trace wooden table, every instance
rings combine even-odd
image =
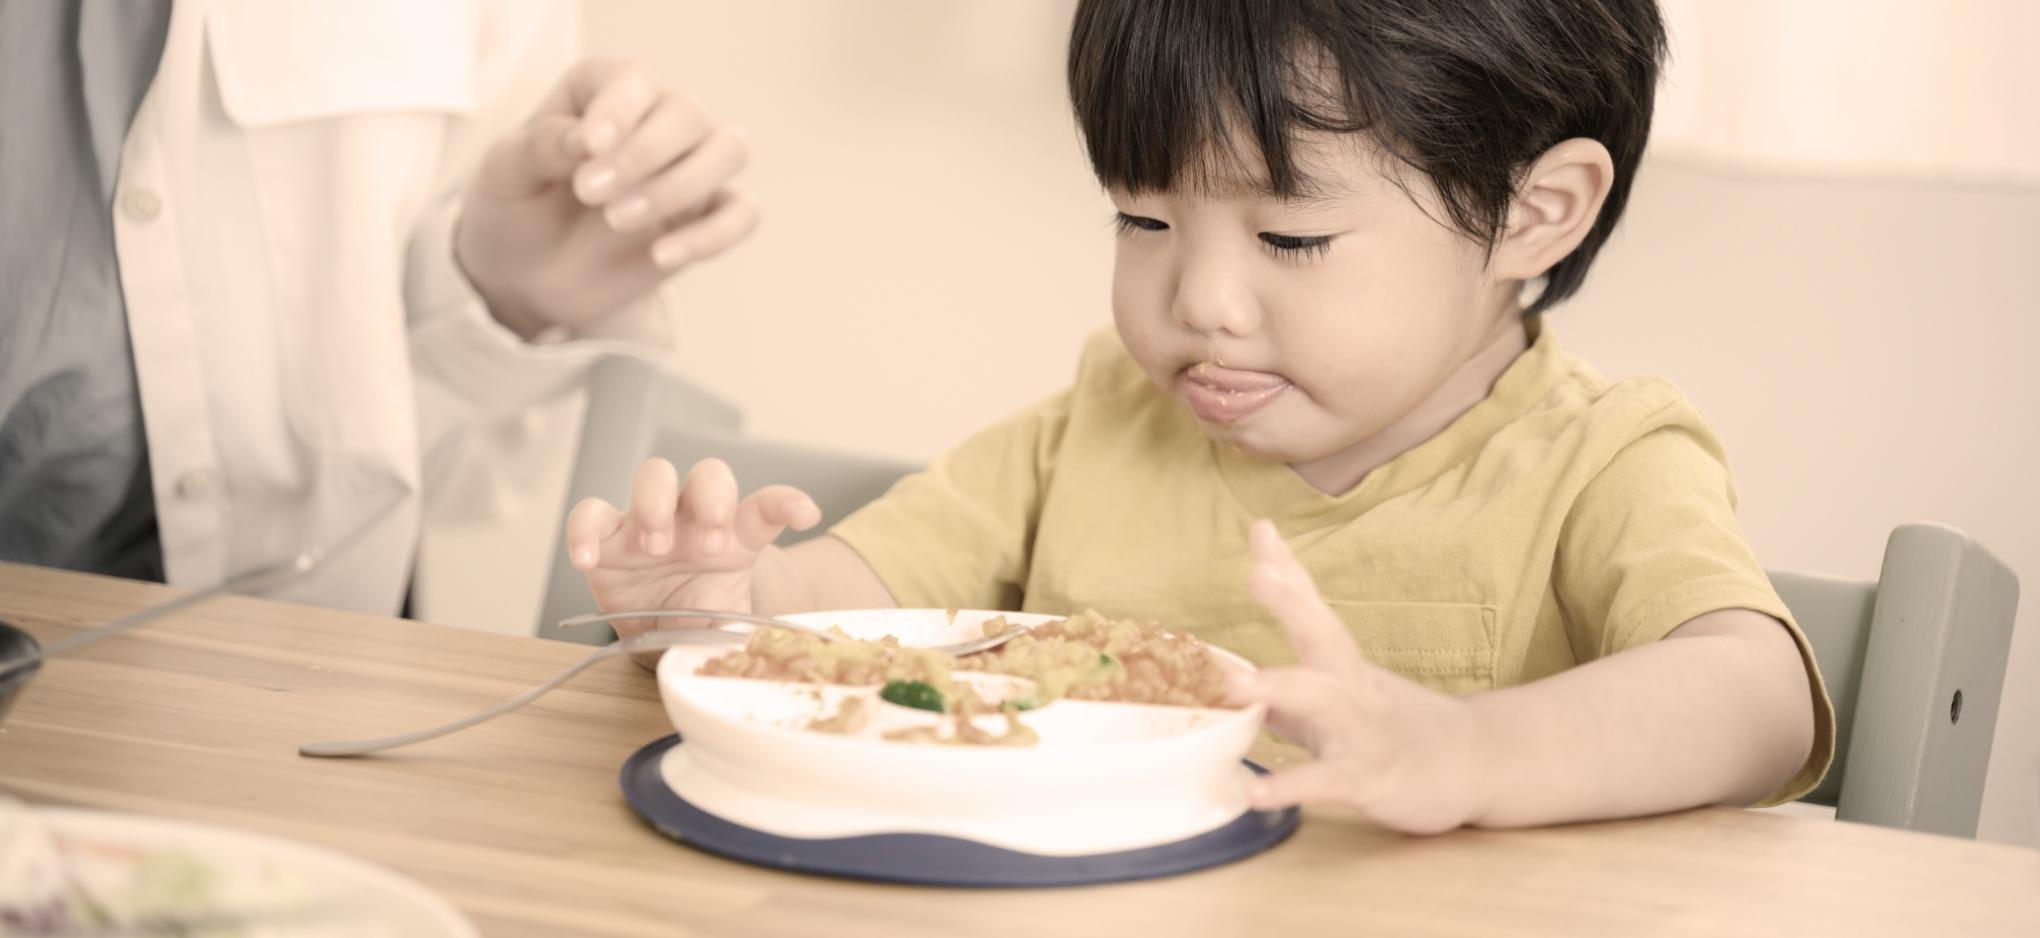
[[[32,802],[140,812],[240,827],[326,845],[400,870],[450,898],[489,936],[648,935],[1048,936],[1309,934],[1366,935],[2040,935],[2040,852],[1803,818],[1716,808],[1644,820],[1517,832],[1466,831],[1422,840],[1389,835],[1336,811],[1310,811],[1297,835],[1271,852],[1225,867],[1159,881],[1064,890],[952,891],[835,881],[742,866],[672,843],[638,821],[619,796],[616,772],[629,752],[669,731],[650,675],[626,661],[600,667],[523,711],[455,736],[373,759],[321,761],[296,756],[299,741],[383,735],[439,722],[514,695],[587,653],[586,647],[245,599],[221,599],[46,665],[0,730],[0,789]],[[0,615],[47,642],[170,595],[164,587],[0,564]]]

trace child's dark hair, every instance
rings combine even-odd
[[[1270,194],[1286,198],[1311,193],[1312,181],[1298,164],[1290,138],[1296,131],[1367,132],[1394,158],[1429,177],[1454,227],[1490,249],[1502,234],[1520,176],[1537,157],[1562,140],[1582,136],[1600,141],[1612,155],[1616,178],[1598,217],[1580,246],[1547,271],[1547,287],[1528,311],[1537,313],[1575,292],[1619,217],[1647,138],[1665,35],[1655,0],[1082,0],[1075,15],[1068,60],[1070,94],[1094,170],[1103,182],[1138,192],[1170,190],[1183,172],[1210,168],[1200,161],[1240,143],[1227,137],[1236,130],[1250,134],[1266,164]]]

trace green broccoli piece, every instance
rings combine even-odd
[[[881,699],[901,706],[941,713],[945,712],[945,701],[940,691],[925,682],[892,680],[886,683],[880,693]]]

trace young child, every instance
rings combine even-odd
[[[604,610],[682,606],[772,612],[893,606],[1081,611],[1161,622],[1247,656],[1263,670],[1237,678],[1235,696],[1267,701],[1270,726],[1317,757],[1254,783],[1256,806],[1336,801],[1401,831],[1529,825],[1796,798],[1814,787],[1832,758],[1833,715],[1807,645],[1742,538],[1723,446],[1698,411],[1661,379],[1610,382],[1560,349],[1542,313],[1576,291],[1619,216],[1646,139],[1664,35],[1654,1],[1084,0],[1075,17],[1067,75],[1090,159],[1119,213],[1112,334],[1089,342],[1070,389],[972,439],[820,537],[782,551],[770,543],[784,528],[815,525],[819,511],[802,492],[770,486],[741,499],[728,466],[706,459],[686,475],[657,459],[638,470],[628,512],[591,499],[568,519],[570,549]]]

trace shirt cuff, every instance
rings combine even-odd
[[[453,233],[460,216],[460,201],[450,198],[424,222],[413,241],[407,290],[413,362],[420,378],[436,382],[472,406],[474,415],[483,419],[512,415],[577,388],[594,362],[604,355],[623,354],[663,361],[673,344],[670,310],[661,287],[610,314],[573,328],[555,327],[527,342],[497,321],[452,257]]]

